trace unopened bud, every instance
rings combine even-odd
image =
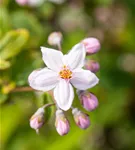
[[[35,113],[30,119],[30,124],[31,128],[35,129],[38,133],[38,129],[42,127],[44,123],[44,109],[43,108],[39,108]]]
[[[69,124],[69,123],[64,114],[62,110],[57,110],[56,113],[56,119],[55,124],[57,132],[62,136],[67,134],[69,131],[69,127],[70,129]]]
[[[87,111],[91,111],[95,110],[98,106],[98,101],[97,97],[93,94],[88,92],[89,91],[79,91],[81,92],[77,92],[79,93],[79,97],[82,105]]]
[[[99,63],[93,60],[86,60],[85,64],[85,68],[88,70],[90,70],[90,71],[95,73],[99,71],[100,67]]]
[[[60,45],[62,40],[62,36],[61,32],[53,32],[49,35],[48,39],[48,43],[53,46]]]
[[[90,122],[89,117],[88,115],[82,112],[76,108],[75,107],[72,111],[72,112],[75,122],[77,125],[78,126],[82,129],[85,129],[89,127],[90,126]]]
[[[93,54],[98,52],[100,48],[100,43],[98,39],[94,38],[84,38],[86,39],[82,40],[82,42],[84,45],[86,49],[86,52],[89,54]]]

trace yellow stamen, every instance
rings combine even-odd
[[[64,64],[63,68],[64,69],[60,71],[59,74],[61,78],[66,79],[70,79],[72,77],[72,73]]]

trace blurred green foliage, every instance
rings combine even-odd
[[[0,3],[0,102],[1,106],[0,143],[2,150],[53,150],[57,149],[62,150],[135,150],[135,66],[135,0],[119,0],[68,0],[64,3],[60,5],[54,4],[50,2],[46,2],[42,5],[38,7],[19,6],[14,0],[2,0]],[[88,56],[90,59],[94,59],[100,62],[101,67],[100,72],[96,74],[100,79],[100,84],[89,91],[96,93],[99,100],[99,107],[93,112],[89,113],[91,121],[91,127],[84,131],[78,128],[75,124],[71,115],[70,109],[67,114],[71,126],[70,133],[64,137],[60,137],[56,132],[54,124],[55,118],[54,112],[55,108],[47,110],[48,121],[40,131],[40,135],[36,135],[35,131],[29,127],[29,119],[36,110],[45,103],[52,101],[50,97],[46,94],[29,90],[27,79],[29,74],[35,69],[44,67],[39,46],[48,46],[47,41],[47,36],[53,31],[61,31],[64,37],[62,45],[63,51],[65,53],[75,44],[86,37],[93,36],[99,39],[101,42],[102,47],[100,52],[96,55]],[[79,101],[76,95],[73,105],[78,107],[84,111],[79,102]]]

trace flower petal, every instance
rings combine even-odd
[[[44,47],[41,47],[41,49],[43,56],[43,60],[47,66],[49,68],[54,71],[56,71],[56,72],[60,70],[60,69],[63,65],[62,58],[63,60],[63,56],[62,52],[61,52],[57,50],[52,49]]]
[[[28,78],[29,84],[33,89],[44,91],[48,91],[54,88],[58,82],[58,74],[49,69],[45,68],[44,69],[38,70],[33,71],[29,76]]]
[[[84,45],[81,43],[78,44],[77,43],[67,55],[64,55],[63,62],[64,60],[65,65],[68,65],[72,70],[78,68],[82,68],[84,65],[84,63],[86,52]]]
[[[71,107],[74,96],[74,93],[73,88],[69,82],[63,79],[61,79],[59,83],[54,90],[54,97],[59,108],[60,108],[66,111],[67,110]]]
[[[77,89],[81,90],[85,90],[94,86],[99,82],[99,80],[96,76],[95,74],[88,70],[79,69],[75,69],[77,70],[74,70],[73,75],[70,81],[71,81],[71,82]]]

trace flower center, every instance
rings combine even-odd
[[[70,79],[72,76],[72,72],[66,67],[68,66],[64,66],[63,68],[59,73],[60,77],[64,79]]]

